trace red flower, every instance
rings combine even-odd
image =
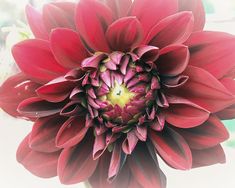
[[[29,5],[26,10],[29,23],[36,38],[18,43],[12,50],[15,60],[22,72],[8,79],[2,86],[0,90],[1,107],[11,115],[32,120],[34,124],[32,131],[24,140],[19,147],[17,154],[18,161],[33,174],[46,178],[58,175],[63,184],[72,184],[87,180],[95,188],[115,187],[132,188],[140,187],[149,188],[166,188],[166,179],[158,164],[157,154],[171,167],[182,170],[224,162],[225,158],[220,143],[228,138],[228,133],[220,119],[235,118],[235,85],[234,81],[235,71],[235,37],[226,33],[202,31],[204,24],[204,10],[200,0],[131,0],[82,0],[78,3],[52,3],[44,6],[42,15]]]

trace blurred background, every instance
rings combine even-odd
[[[44,187],[51,188],[64,188],[62,187],[74,188],[83,187],[83,184],[68,186],[60,185],[59,180],[55,178],[51,180],[44,180],[33,176],[18,164],[15,159],[15,153],[20,142],[31,129],[31,123],[26,121],[13,119],[0,110],[0,147],[1,151],[0,156],[0,187],[9,188],[17,187],[20,188],[40,188]],[[231,135],[230,139],[224,143],[224,146],[227,157],[227,163],[223,165],[218,165],[192,170],[188,172],[177,171],[169,168],[164,163],[160,163],[163,170],[168,178],[168,188],[221,188],[235,188],[235,182],[234,174],[235,166],[235,121],[224,121]],[[27,2],[40,9],[46,2],[54,2],[57,0],[0,0],[0,85],[10,75],[17,71],[17,68],[13,60],[10,52],[11,47],[16,43],[22,40],[33,37],[27,25],[24,12],[25,6]],[[203,0],[206,12],[206,30],[224,31],[235,35],[235,0]]]

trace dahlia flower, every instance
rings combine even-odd
[[[0,105],[3,110],[15,117],[23,118],[34,122],[32,130],[21,143],[17,152],[17,160],[29,171],[39,177],[47,178],[58,176],[62,184],[73,184],[86,181],[94,188],[166,188],[166,178],[158,163],[159,156],[172,168],[183,170],[225,162],[224,152],[220,144],[228,138],[228,133],[221,120],[235,118],[235,51],[235,37],[227,33],[204,31],[205,14],[201,0],[119,0],[81,0],[77,3],[63,2],[46,4],[41,13],[28,5],[26,9],[27,18],[35,39],[26,40],[15,45],[11,51],[21,71],[4,82],[0,90]]]

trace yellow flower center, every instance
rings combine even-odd
[[[129,103],[131,99],[135,96],[135,94],[129,91],[124,84],[120,85],[116,82],[115,81],[115,85],[110,91],[108,95],[107,93],[107,100],[113,105],[118,105],[123,108],[125,105]]]

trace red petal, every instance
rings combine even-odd
[[[190,149],[188,145],[182,136],[181,136],[176,132],[169,128],[166,129],[160,133],[156,132],[152,130],[150,132],[150,138],[154,146],[159,154],[166,163],[173,167],[173,168],[185,170],[190,169],[192,166],[192,155]]]
[[[189,61],[190,54],[187,46],[181,45],[170,45],[160,50],[160,56],[156,63],[157,65],[158,70],[161,75],[174,76],[175,76],[183,72],[187,66]]]
[[[29,98],[20,103],[17,110],[23,115],[24,115],[27,117],[33,117],[37,118],[40,117],[44,117],[52,115],[59,113],[62,108],[65,105],[62,103],[51,103],[40,98],[36,97],[31,97],[33,98]]]
[[[162,20],[156,25],[153,28],[149,33],[148,35],[145,43],[161,48],[171,44],[181,44],[186,41],[191,34],[193,29],[193,16],[191,12],[181,12],[176,14],[175,14],[168,17]]]
[[[72,148],[64,149],[61,154],[58,163],[58,173],[61,183],[66,184],[73,184],[81,182],[86,180],[92,175],[95,170],[98,163],[98,160],[93,160],[92,155],[92,143],[93,145],[92,139],[87,137],[84,141],[83,141],[77,146]]]
[[[27,5],[26,8],[26,14],[29,25],[33,33],[36,38],[48,40],[49,38],[49,33],[47,31],[42,18],[42,14],[35,9],[30,5]]]
[[[132,0],[107,0],[105,1],[107,5],[111,8],[112,12],[116,15],[117,18],[124,17],[126,16],[132,3]]]
[[[20,103],[24,100],[31,97],[36,96],[36,92],[35,91],[40,85],[29,80],[28,79],[24,74],[20,73],[9,78],[4,82],[0,88],[0,107],[5,111],[11,115],[14,116],[18,117],[21,115],[17,112],[17,108],[19,104]]]
[[[187,76],[189,76],[189,80],[181,87],[179,89],[175,88],[171,90],[168,90],[167,92],[184,98],[189,100],[194,103],[211,112],[216,112],[221,110],[233,104],[234,104],[234,97],[218,80],[206,71],[200,68],[195,67],[191,66],[189,66],[183,74]]]
[[[72,90],[76,85],[76,82],[69,81],[67,80],[63,77],[60,77],[53,80],[48,83],[37,89],[37,93],[40,98],[44,99],[51,102],[60,102],[66,99],[70,94]]]
[[[141,186],[148,188],[162,188],[166,186],[161,184],[164,182],[165,180],[160,178],[164,178],[160,175],[160,171],[159,166],[155,163],[153,159],[150,155],[145,145],[141,145],[135,149],[128,159],[128,164],[133,176],[138,182]]]
[[[195,127],[205,122],[209,117],[209,112],[206,110],[197,105],[186,99],[175,97],[167,97],[168,102],[170,103],[170,107],[163,112],[167,122],[177,127],[182,128],[190,128]]]
[[[113,18],[112,12],[108,7],[101,3],[97,1],[89,0],[80,0],[77,6],[76,13],[76,25],[78,30],[82,37],[88,45],[88,46],[92,48],[93,50],[98,51],[108,52],[109,48],[104,34],[107,27],[112,21],[112,16]]]
[[[192,11],[192,12],[194,16],[194,31],[201,30],[203,30],[205,23],[205,11],[203,5],[202,0],[178,0],[179,2],[179,11]]]
[[[44,5],[43,10],[43,20],[45,24],[47,30],[49,33],[52,29],[60,27],[65,28],[69,28],[74,29],[75,27],[74,23],[75,7],[76,4],[74,3],[68,3],[68,2],[63,4],[59,3],[51,3]]]
[[[154,46],[142,45],[138,47],[133,50],[134,53],[140,58],[144,61],[146,62],[149,61],[154,61],[158,59],[159,55],[159,49],[156,47]]]
[[[210,148],[202,150],[192,150],[193,160],[193,168],[201,167],[206,166],[212,165],[218,163],[225,163],[226,161],[225,154],[221,145],[217,145],[217,146]]]
[[[135,0],[132,5],[132,7],[130,11],[130,15],[135,16],[139,19],[143,27],[144,31],[145,38],[154,25],[156,25],[159,21],[168,16],[176,13],[178,9],[178,1],[176,0],[157,0],[159,1],[153,0]]]
[[[85,127],[85,118],[83,117],[72,117],[66,121],[62,126],[59,131],[56,137],[56,143],[57,147],[64,148],[68,148],[73,146],[79,144],[85,136],[89,128]]]
[[[125,18],[121,18],[111,24],[108,28],[106,32],[106,37],[111,48],[112,49],[118,51],[128,51],[134,47],[135,47],[141,42],[142,38],[142,30],[141,25],[137,18],[135,17],[123,17]]]
[[[188,143],[190,147],[190,148],[197,149],[203,149],[211,147],[213,147],[228,139],[229,135],[228,131],[227,130],[221,121],[215,116],[210,116],[210,118],[203,124],[197,127],[189,129],[177,129],[177,132],[181,134]]]
[[[202,31],[204,32],[199,32],[193,33],[187,41],[186,40],[186,45],[188,45],[190,50],[190,60],[189,64],[202,68],[206,70],[212,74],[214,76],[219,79],[226,75],[235,65],[235,55],[234,51],[235,45],[235,37],[232,35],[226,33],[216,32],[208,32]]]
[[[52,153],[46,153],[34,151],[33,150],[29,148],[28,142],[29,138],[30,135],[28,135],[22,142],[19,147],[17,151],[17,161],[22,164],[25,168],[35,175],[44,178],[50,178],[56,176],[57,176],[57,164],[60,153],[60,151],[59,151]]]
[[[59,130],[63,123],[66,119],[65,117],[57,116],[51,116],[44,118],[40,118],[35,122],[30,136],[29,141],[30,148],[31,148],[35,151],[43,152],[47,152],[49,153],[54,152],[60,150],[60,148],[56,147],[55,138]]]
[[[49,42],[41,40],[35,39],[29,39],[31,40],[26,40],[15,45],[12,50],[12,53],[18,65],[23,72],[33,80],[44,83],[49,81],[59,76],[60,75],[64,74],[68,71],[66,69],[58,64],[54,58],[53,54],[51,52]]]
[[[55,56],[56,60],[64,67],[73,68],[77,68],[81,67],[81,63],[87,56],[88,58],[88,53],[81,40],[78,34],[72,30],[59,28],[61,29],[56,29],[52,31],[50,39],[52,51]]]

